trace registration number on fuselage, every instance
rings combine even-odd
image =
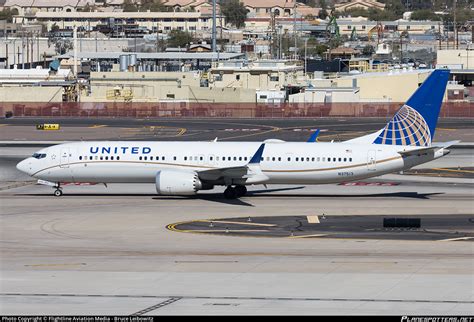
[[[346,171],[342,172],[338,172],[338,176],[347,177],[354,176],[354,173],[353,172],[349,172]]]

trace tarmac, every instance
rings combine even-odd
[[[65,185],[62,198],[53,197],[51,188],[37,184],[13,168],[17,161],[38,148],[2,146],[0,150],[0,314],[57,315],[71,314],[168,315],[207,314],[325,315],[336,314],[364,315],[368,314],[423,315],[474,315],[474,250],[472,220],[474,216],[473,180],[470,176],[474,162],[472,149],[456,148],[447,156],[417,168],[420,173],[386,175],[352,184],[309,186],[252,186],[249,195],[234,201],[222,198],[222,188],[203,192],[194,197],[157,196],[153,184]],[[381,219],[393,217],[421,218],[421,229],[384,231],[397,238],[383,238],[370,231],[375,223],[380,231]],[[280,236],[236,234],[230,230],[269,230],[269,226],[258,226],[254,224],[288,227]],[[198,223],[198,229],[221,229],[221,233],[183,232],[177,230],[192,230],[185,223]],[[429,174],[425,171],[439,168],[455,170],[457,176]],[[472,131],[460,127],[455,130],[472,142]],[[328,236],[328,232],[353,231],[352,235]],[[315,218],[327,226],[315,228],[308,223]],[[306,220],[303,231],[296,231],[294,224]],[[248,223],[240,226],[215,222],[209,227],[211,221]],[[24,125],[7,125],[0,128],[16,128]],[[297,238],[309,235],[327,235]],[[364,227],[363,233],[356,227]]]

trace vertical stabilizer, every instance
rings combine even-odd
[[[373,142],[375,144],[397,145],[418,146],[430,146],[434,136],[435,130],[447,84],[449,77],[450,70],[434,70],[431,74],[400,109],[384,128],[380,132]]]

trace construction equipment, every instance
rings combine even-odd
[[[383,37],[383,24],[382,26],[381,22],[377,22],[377,24],[372,28],[368,31],[368,39],[371,40],[374,32],[377,32],[377,42],[378,44]]]

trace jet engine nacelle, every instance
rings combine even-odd
[[[161,195],[193,195],[202,188],[202,184],[198,177],[197,172],[190,172],[175,170],[162,170],[157,173],[155,180],[157,193]]]

